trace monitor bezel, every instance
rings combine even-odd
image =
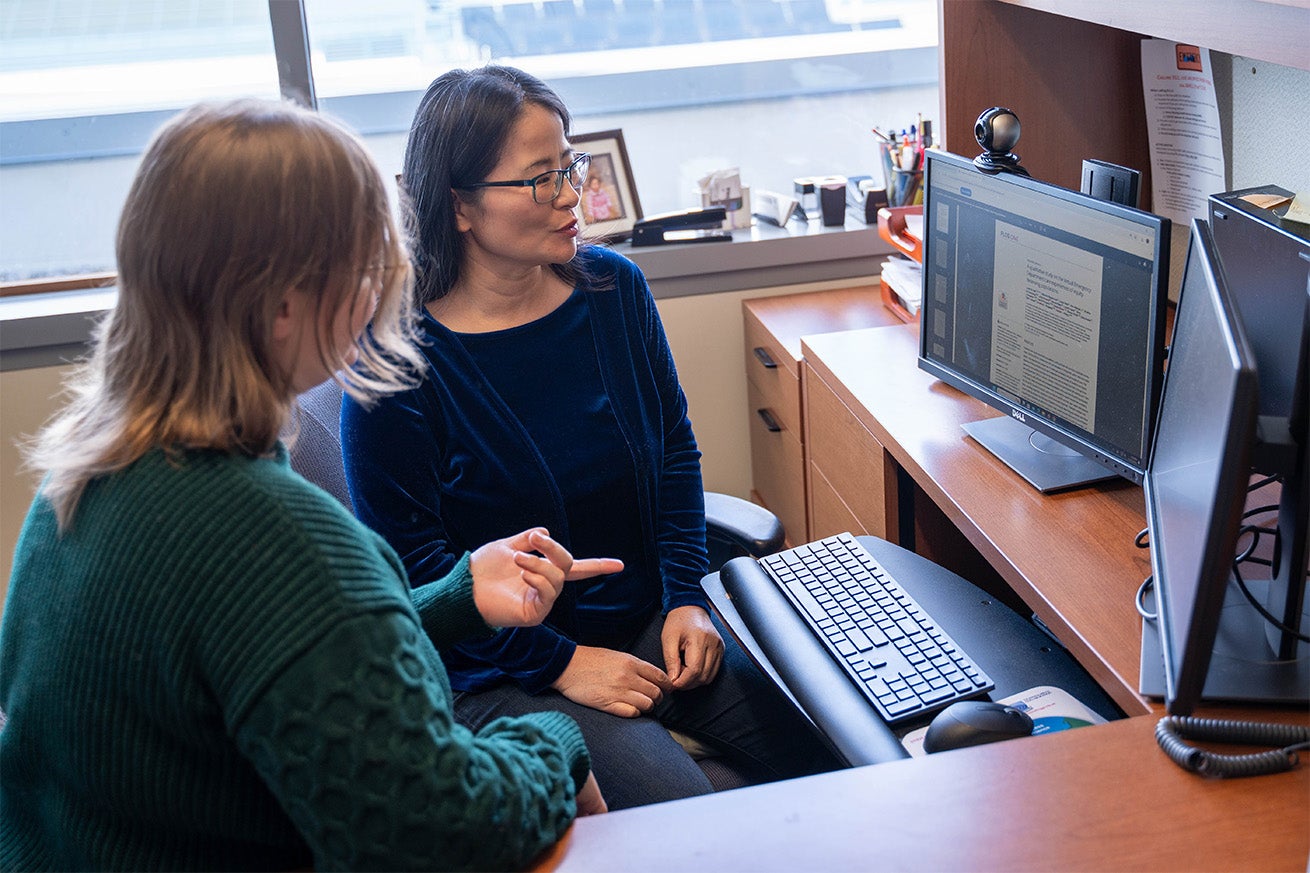
[[[1171,224],[1169,219],[1135,208],[1095,198],[1055,184],[1012,173],[985,174],[977,170],[972,161],[949,152],[929,149],[925,169],[925,224],[926,228],[934,165],[943,162],[977,173],[981,181],[995,179],[1142,226],[1154,234],[1156,252],[1148,330],[1151,344],[1143,421],[1142,455],[1139,461],[1129,458],[1118,448],[1068,428],[1003,395],[929,355],[928,278],[932,261],[933,234],[925,230],[923,242],[924,282],[918,353],[919,368],[1093,461],[1109,471],[1137,484],[1142,482],[1148,464],[1163,380],[1166,312],[1168,305],[1168,286]]]
[[[1230,583],[1251,474],[1251,453],[1257,437],[1258,393],[1255,359],[1219,262],[1211,234],[1205,221],[1193,220],[1185,269],[1198,262],[1204,272],[1204,284],[1190,284],[1185,274],[1178,306],[1199,286],[1210,296],[1209,304],[1217,308],[1233,364],[1235,386],[1228,411],[1216,493],[1210,507],[1193,607],[1182,640],[1173,632],[1171,582],[1162,560],[1166,549],[1158,547],[1161,524],[1160,498],[1153,471],[1149,469],[1143,483],[1151,550],[1151,564],[1157,611],[1155,620],[1163,662],[1165,706],[1172,715],[1190,715],[1202,697]],[[1163,396],[1168,394],[1168,376],[1166,372]],[[1161,437],[1157,422],[1155,442]],[[1158,413],[1164,414],[1163,400]]]

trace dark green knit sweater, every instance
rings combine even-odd
[[[561,835],[575,814],[575,794],[590,767],[577,725],[558,712],[497,721],[476,736],[453,722],[448,679],[433,646],[489,631],[474,609],[467,556],[447,578],[411,592],[396,554],[331,498],[290,471],[285,458],[255,460],[202,451],[169,457],[157,450],[123,471],[90,483],[68,532],[58,534],[51,506],[37,498],[20,537],[0,632],[0,706],[9,718],[0,733],[0,870],[118,868],[498,869],[523,866]]]

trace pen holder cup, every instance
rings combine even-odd
[[[900,207],[922,204],[922,188],[923,174],[922,170],[906,170],[895,168],[894,173],[893,187],[889,187],[889,205]]]
[[[879,144],[880,160],[886,185],[889,205],[894,207],[907,206],[921,202],[922,166],[913,169],[904,166],[906,153],[903,147],[884,142]]]

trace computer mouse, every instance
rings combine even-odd
[[[1021,710],[1001,703],[982,700],[956,702],[942,710],[931,722],[924,738],[923,748],[930,753],[984,744],[1032,734],[1034,725],[1031,717]]]

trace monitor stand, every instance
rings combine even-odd
[[[1269,703],[1304,706],[1310,702],[1310,645],[1300,644],[1292,658],[1280,660],[1266,639],[1267,623],[1251,606],[1231,579],[1226,592],[1201,699],[1212,702]],[[1142,621],[1142,636],[1139,692],[1153,698],[1165,698],[1164,656],[1156,620]],[[1268,580],[1246,580],[1258,599]],[[1301,629],[1310,628],[1310,610],[1302,614]]]
[[[963,424],[962,429],[1042,493],[1072,488],[1115,478],[1116,474],[1100,464],[1006,415]]]

